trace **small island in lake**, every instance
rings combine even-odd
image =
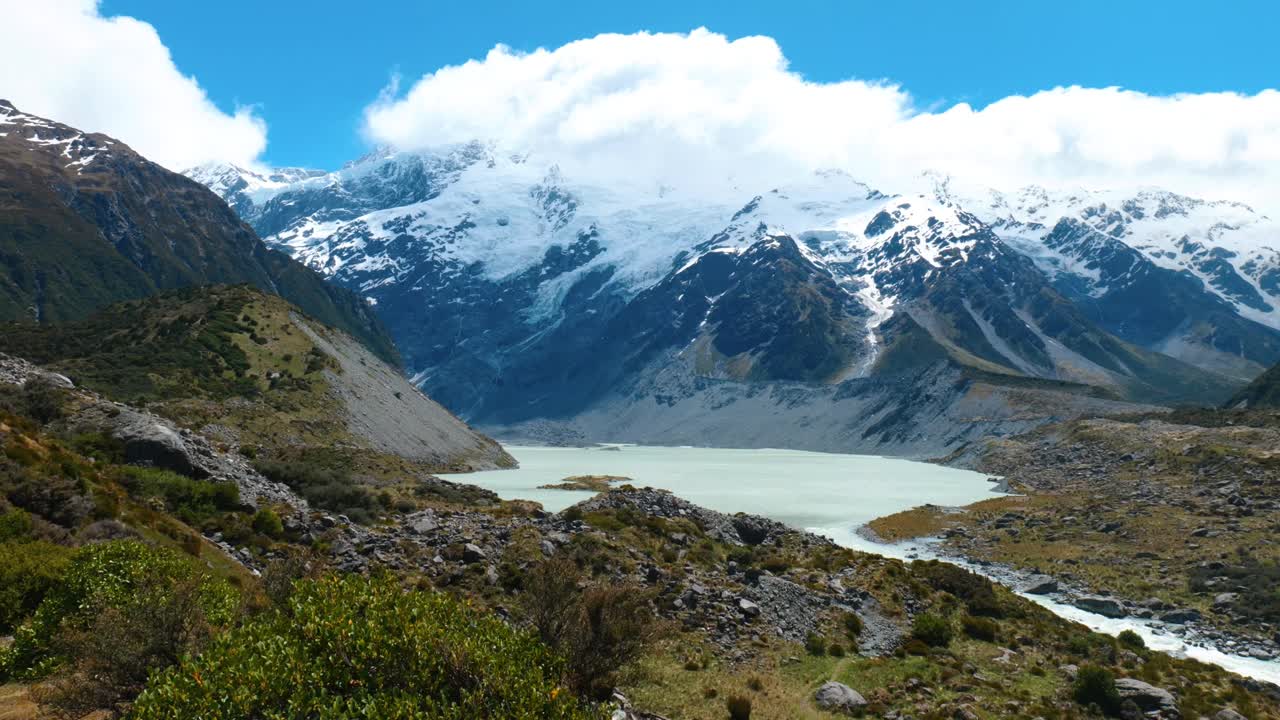
[[[632,482],[631,478],[622,476],[602,475],[583,475],[567,477],[561,482],[543,485],[539,489],[553,489],[582,491],[603,492],[609,490],[612,484]]]

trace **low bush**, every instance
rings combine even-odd
[[[1127,629],[1120,632],[1117,636],[1117,641],[1124,647],[1134,650],[1142,650],[1146,647],[1145,642],[1139,634],[1132,630]]]
[[[821,656],[826,654],[827,644],[825,639],[820,635],[816,633],[809,633],[805,639],[805,648],[808,653],[815,656]]]
[[[938,561],[916,561],[911,564],[912,571],[927,584],[936,590],[947,592],[961,601],[972,615],[998,618],[1003,616],[1003,608],[996,594],[994,586],[988,579],[952,564]]]
[[[932,653],[931,646],[917,638],[911,638],[901,647],[901,652],[908,655],[921,656],[927,656]]]
[[[424,717],[442,718],[583,719],[591,716],[576,698],[556,685],[562,669],[554,655],[531,634],[514,630],[495,616],[434,592],[405,592],[394,579],[344,576],[300,581],[284,609],[268,612],[214,641],[201,655],[155,676],[132,708],[132,720],[184,720],[188,718],[369,719]]]
[[[350,472],[344,468],[327,466],[298,457],[298,459],[259,459],[254,462],[254,467],[269,479],[285,484],[303,496],[313,506],[347,515],[353,521],[367,523],[373,520],[374,514],[382,509],[374,493],[352,481]]]
[[[1105,713],[1112,715],[1118,713],[1121,702],[1112,672],[1102,667],[1091,665],[1086,665],[1079,668],[1076,679],[1073,684],[1073,698],[1079,703],[1086,706],[1095,705]]]
[[[42,424],[47,424],[64,416],[65,391],[46,378],[37,376],[28,380],[23,384],[20,399],[20,408],[22,413]]]
[[[252,527],[256,532],[271,538],[276,539],[282,536],[284,532],[283,524],[278,514],[267,508],[262,508],[257,511],[253,517],[252,522]]]
[[[650,595],[640,587],[629,584],[587,584],[575,562],[561,557],[553,557],[535,565],[525,580],[520,607],[525,618],[537,631],[541,639],[565,658],[565,681],[575,692],[596,699],[608,697],[618,670],[639,656],[659,636],[660,627],[650,607]]]
[[[0,634],[8,634],[35,611],[45,596],[60,580],[72,552],[70,548],[39,541],[0,542]]]
[[[18,508],[13,508],[0,513],[0,542],[10,542],[30,539],[35,525],[30,514]]]
[[[237,485],[227,482],[211,482],[192,479],[170,471],[155,468],[129,467],[122,470],[121,482],[132,496],[143,499],[160,498],[173,514],[188,524],[197,524],[220,513],[232,511],[242,507]]]
[[[966,635],[975,639],[987,642],[994,642],[998,636],[999,625],[995,620],[968,615],[961,617],[961,626]]]
[[[60,579],[44,596],[32,617],[16,631],[13,645],[0,656],[0,675],[28,679],[43,677],[72,659],[60,648],[62,635],[90,628],[105,613],[118,613],[168,605],[177,586],[190,582],[202,624],[227,625],[234,619],[239,607],[239,596],[229,583],[208,576],[188,558],[173,550],[154,547],[134,540],[123,540],[89,545],[77,550],[67,563]]]
[[[734,695],[727,699],[726,706],[730,720],[750,720],[752,709],[752,702],[748,697]]]
[[[953,630],[951,622],[947,618],[931,613],[923,613],[916,616],[912,626],[912,637],[932,647],[944,647],[950,644],[953,636]]]
[[[846,633],[850,639],[856,639],[861,635],[864,625],[862,619],[855,612],[845,612],[843,616],[843,623]]]

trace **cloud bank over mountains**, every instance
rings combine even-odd
[[[1280,90],[1244,95],[1229,92],[1157,96],[1116,88],[1065,87],[1005,98],[981,108],[962,103],[941,109],[920,109],[907,89],[886,81],[812,82],[791,70],[782,48],[770,37],[728,38],[704,28],[685,34],[606,34],[524,54],[499,44],[487,56],[387,88],[365,108],[364,132],[368,142],[415,150],[480,139],[505,152],[528,153],[580,178],[737,195],[760,192],[818,168],[838,168],[889,192],[917,188],[926,169],[952,175],[967,184],[1010,189],[1029,184],[1091,188],[1157,186],[1198,196],[1241,200],[1280,215]],[[173,170],[213,161],[258,167],[267,143],[267,121],[252,108],[220,109],[195,78],[183,73],[153,26],[131,17],[104,17],[96,0],[0,0],[0,44],[7,60],[0,64],[0,94],[26,111],[115,136]]]
[[[913,185],[923,170],[941,171],[972,183],[1010,189],[1029,184],[1095,187],[1159,186],[1191,194],[1275,205],[1280,197],[1280,92],[1269,90],[1250,96],[1230,92],[1157,96],[1116,88],[1057,87],[1028,96],[1010,96],[979,109],[963,103],[935,111],[918,109],[907,89],[889,83],[854,79],[829,83],[810,82],[790,69],[782,49],[769,37],[729,38],[701,28],[687,34],[603,35],[525,54],[499,45],[482,58],[425,75],[402,92],[392,87],[365,110],[366,134],[372,142],[419,149],[478,138],[494,142],[501,148],[553,158],[566,171],[716,187],[726,184],[770,188],[782,177],[816,168],[838,167],[887,190]]]
[[[217,108],[194,77],[182,74],[153,25],[128,17],[103,17],[95,0],[0,0],[0,47],[4,56],[0,64],[0,98],[8,99],[21,110],[87,130],[101,132],[117,137],[144,155],[176,171],[205,162],[224,161],[253,166],[267,146],[266,122],[248,108],[238,108],[231,114]]]

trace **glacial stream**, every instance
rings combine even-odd
[[[853,549],[903,559],[936,557],[928,542],[885,545],[864,539],[855,531],[869,520],[927,503],[948,506],[965,505],[997,495],[987,475],[901,459],[770,449],[730,449],[614,445],[592,448],[507,446],[521,468],[444,477],[494,490],[501,498],[535,500],[549,511],[556,512],[591,496],[591,492],[540,489],[574,475],[613,475],[631,478],[635,485],[662,488],[701,506],[727,513],[743,512],[765,516],[824,536]],[[1280,683],[1280,663],[1234,655],[1191,643],[1157,623],[1136,618],[1110,619],[1045,597],[1025,595],[1059,615],[1110,635],[1129,628],[1139,633],[1151,648],[1191,657],[1258,680]],[[969,569],[1009,585],[1009,576],[991,568],[968,565]]]

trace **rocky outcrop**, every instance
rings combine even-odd
[[[793,531],[782,523],[763,517],[741,513],[730,515],[709,510],[689,502],[665,490],[646,488],[640,490],[620,488],[614,491],[599,494],[592,498],[576,505],[585,512],[603,509],[631,509],[650,516],[668,518],[686,518],[695,522],[709,535],[717,540],[737,545],[760,545],[779,535]]]
[[[104,398],[89,390],[77,388],[64,376],[47,371],[23,359],[0,353],[0,383],[19,385],[40,377],[68,390],[72,399],[70,416],[57,422],[73,434],[100,433],[119,442],[129,463],[163,468],[191,477],[235,484],[239,488],[241,499],[250,505],[282,503],[303,510],[308,507],[306,501],[281,484],[270,481],[253,469],[244,457],[217,449],[208,439],[155,414]]]

